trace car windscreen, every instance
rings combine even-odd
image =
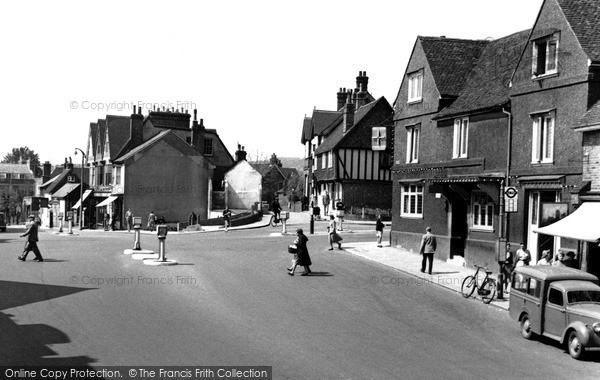
[[[567,296],[569,304],[580,303],[600,303],[600,291],[594,290],[579,290],[575,291],[568,291]]]

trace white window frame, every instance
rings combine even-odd
[[[405,127],[407,128],[407,140],[406,159],[406,163],[419,163],[419,150],[420,128],[420,124]]]
[[[424,202],[423,193],[423,185],[414,183],[410,184],[405,184],[401,183],[401,201],[400,216],[407,218],[423,218],[423,207],[424,209],[423,200]]]
[[[324,154],[320,154],[319,157],[320,157],[321,165],[321,169],[325,169],[326,167],[326,155]]]
[[[455,119],[454,123],[453,146],[453,158],[468,158],[468,140],[469,118],[461,118],[459,119]]]
[[[558,64],[559,42],[559,33],[554,33],[556,34],[532,41],[532,72],[533,78],[537,78],[558,73]],[[544,48],[544,54],[543,71],[539,68],[540,60],[538,57],[542,45]],[[550,53],[551,51],[555,52],[553,58]]]
[[[328,155],[327,160],[327,166],[328,168],[332,168],[333,166],[333,151],[330,151],[326,154]]]
[[[554,140],[555,130],[555,112],[550,112],[531,116],[533,117],[532,137],[532,163],[536,164],[541,163],[553,163]]]
[[[371,147],[372,145],[372,150],[377,151],[385,150],[387,147],[387,127],[372,127],[372,140]]]
[[[482,230],[493,231],[494,225],[494,202],[488,194],[481,192],[472,192],[471,217],[472,225],[473,229]]]
[[[422,101],[423,74],[423,70],[419,70],[408,75],[408,103]]]

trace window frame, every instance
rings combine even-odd
[[[486,192],[473,192],[471,195],[471,223],[472,229],[476,230],[493,232],[494,226],[495,205],[492,198]]]
[[[406,144],[407,148],[406,153],[406,163],[419,163],[420,134],[420,124],[406,126],[407,134],[407,140]]]
[[[557,32],[550,35],[539,38],[532,41],[532,78],[534,79],[558,74],[558,62],[560,34],[561,33]],[[540,50],[543,45],[544,59],[543,66],[543,72],[540,72],[539,66],[542,63],[540,59]],[[551,46],[554,45],[554,60],[550,59]],[[553,69],[548,67],[553,66]]]
[[[213,156],[214,154],[214,148],[213,139],[211,138],[204,138],[203,145],[203,155],[208,156]]]
[[[333,168],[333,151],[329,151],[327,154],[327,167],[329,168]]]
[[[387,146],[387,127],[373,127],[372,129],[371,142],[372,150],[378,150],[376,151],[386,150]]]
[[[418,102],[422,101],[423,97],[422,95],[423,89],[423,70],[421,69],[407,75],[408,83],[407,99],[407,103],[411,103]]]
[[[453,141],[453,150],[452,157],[453,159],[462,158],[468,158],[468,146],[469,124],[469,120],[468,116],[463,118],[458,118],[454,120]]]
[[[531,115],[532,119],[532,133],[531,156],[531,164],[554,164],[554,144],[556,125],[556,115],[554,111],[550,111]],[[547,122],[551,120],[551,124]]]
[[[424,212],[424,188],[423,184],[417,183],[400,183],[401,187],[400,206],[400,216],[403,218],[417,218],[422,219]],[[420,207],[420,213],[419,210],[419,205]]]

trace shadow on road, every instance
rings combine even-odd
[[[3,365],[66,366],[87,366],[96,360],[85,356],[58,358],[47,357],[58,354],[47,345],[70,343],[69,337],[61,331],[49,325],[39,324],[19,325],[11,319],[11,315],[0,312],[0,356]],[[0,310],[12,308],[77,293],[91,288],[82,288],[36,284],[31,283],[8,281],[0,281]],[[44,319],[41,314],[39,319]]]
[[[328,272],[316,272],[312,271],[308,276],[313,277],[327,277],[332,276],[334,275]]]

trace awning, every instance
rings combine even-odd
[[[90,189],[87,190],[85,190],[83,194],[83,201],[85,201],[88,196],[94,191]],[[81,204],[81,199],[71,208],[74,209],[78,209]]]
[[[97,205],[95,206],[97,207],[101,207],[106,206],[114,201],[119,197],[116,196],[110,196]]]
[[[53,199],[54,198],[64,198],[70,193],[77,188],[78,188],[80,184],[69,184],[71,183],[63,185],[59,190],[52,194]]]
[[[585,202],[576,211],[564,218],[550,225],[540,228],[534,230],[534,232],[542,234],[567,238],[590,242],[596,242],[600,241],[600,227],[598,224],[598,215],[600,215],[600,202]]]

